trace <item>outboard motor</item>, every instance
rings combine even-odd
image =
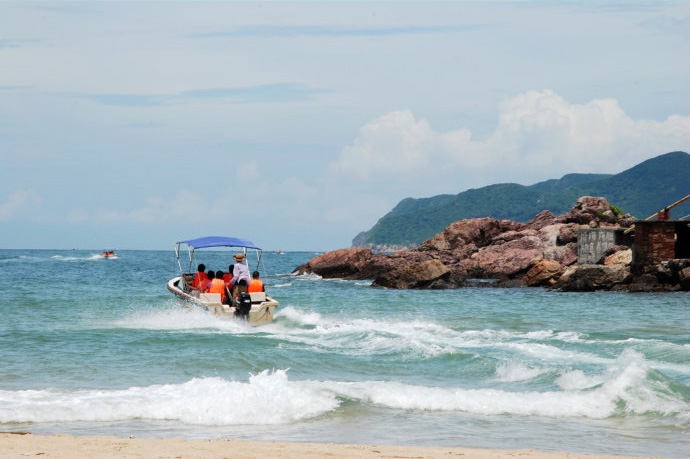
[[[242,317],[246,319],[248,315],[251,308],[251,296],[247,293],[239,293],[238,304],[235,313],[236,316]]]

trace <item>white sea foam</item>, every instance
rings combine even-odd
[[[292,286],[292,283],[290,282],[287,283],[277,284],[271,286],[271,288],[283,288]]]
[[[278,318],[285,317],[296,323],[308,326],[308,328],[281,327],[277,326],[268,330],[280,339],[308,345],[328,351],[354,355],[391,354],[395,353],[412,354],[422,357],[436,356],[447,353],[453,353],[457,351],[442,334],[450,332],[454,333],[449,329],[430,322],[418,321],[392,321],[365,319],[340,320],[323,317],[316,313],[303,313],[297,308],[288,306],[277,314]]]
[[[286,306],[276,310],[275,318],[285,317],[291,321],[303,325],[316,325],[324,322],[323,317],[319,313],[311,311],[312,312],[304,312],[292,306]]]
[[[155,330],[188,331],[187,332],[195,331],[205,333],[212,331],[239,333],[244,333],[252,329],[243,321],[234,320],[230,317],[220,317],[196,307],[182,307],[176,306],[168,309],[140,312],[128,316],[115,321],[110,325],[120,328]]]
[[[519,392],[491,389],[474,389],[423,387],[394,382],[341,383],[336,386],[339,395],[372,403],[390,408],[407,410],[458,411],[487,415],[505,414],[556,417],[581,417],[601,419],[613,416],[623,416],[659,413],[686,421],[690,416],[690,405],[684,401],[682,394],[674,393],[667,385],[647,377],[648,368],[640,355],[633,352],[625,352],[600,378],[604,381],[596,386],[573,390],[539,392],[533,391]],[[623,402],[622,408],[618,405]]]
[[[502,363],[496,367],[496,380],[503,382],[511,382],[528,381],[548,372],[548,369],[530,367],[530,366],[514,361]]]
[[[312,281],[316,280],[320,280],[324,279],[320,276],[316,274],[312,273],[306,273],[302,274],[291,274],[290,276],[296,278],[294,279],[303,280],[308,280]]]
[[[429,387],[389,381],[289,381],[287,370],[265,371],[251,376],[247,382],[216,378],[196,378],[181,384],[156,385],[118,390],[38,390],[0,391],[0,422],[47,422],[153,420],[168,420],[197,425],[276,424],[292,423],[337,411],[345,398],[362,406],[373,405],[395,410],[442,411],[456,411],[485,415],[503,415],[594,418],[623,417],[655,413],[687,423],[690,411],[690,406],[680,394],[660,378],[655,378],[641,355],[627,350],[597,378],[585,379],[560,391],[516,391],[493,389],[470,389],[458,387]],[[588,388],[585,383],[597,383]]]
[[[423,320],[369,319],[345,319],[326,316],[310,311],[306,312],[295,306],[287,306],[276,311],[277,324],[263,329],[282,340],[309,345],[322,350],[354,355],[401,354],[408,357],[431,358],[441,355],[483,351],[487,349],[503,351],[519,359],[522,369],[517,369],[513,372],[508,368],[499,369],[498,380],[511,380],[530,379],[547,370],[540,370],[542,361],[554,366],[576,363],[607,365],[613,363],[612,359],[585,352],[557,347],[562,336],[573,336],[568,332],[538,331],[525,333],[500,330],[471,330],[459,331],[437,323]],[[532,375],[518,376],[520,372],[525,373],[529,367]],[[280,318],[287,318],[290,324],[281,324]],[[529,361],[540,363],[530,366]]]
[[[198,308],[184,308],[176,304],[166,309],[142,311],[117,320],[110,325],[122,328],[179,331],[195,333],[219,333],[250,334],[260,332],[264,338],[306,345],[323,351],[351,355],[399,355],[403,358],[432,358],[443,355],[478,353],[484,355],[487,351],[501,359],[496,353],[502,353],[510,357],[510,363],[498,364],[495,379],[503,382],[531,380],[544,373],[582,364],[604,366],[610,366],[616,359],[563,346],[563,337],[576,335],[570,332],[534,331],[525,333],[500,330],[456,330],[438,323],[419,319],[413,320],[344,318],[324,315],[314,311],[306,311],[292,305],[282,306],[276,310],[276,321],[259,329],[229,318],[215,316]],[[651,360],[646,362],[650,368],[690,375],[690,366]],[[577,374],[564,372],[558,378],[563,388],[581,388],[583,383]],[[681,346],[675,346],[675,350],[682,350]]]
[[[272,424],[288,423],[311,418],[336,409],[339,403],[334,394],[307,382],[289,382],[285,369],[272,372],[265,371],[250,377],[248,382],[232,381],[219,378],[196,378],[182,384],[155,385],[146,387],[134,387],[123,390],[85,390],[75,391],[51,390],[0,391],[0,422],[35,422],[116,421],[140,419],[157,420],[170,420],[199,425]]]
[[[106,260],[102,255],[98,254],[93,254],[86,256],[76,256],[54,255],[50,256],[48,259],[44,258],[42,260],[46,261],[50,260],[51,261],[72,262],[81,261],[101,261]],[[33,259],[40,260],[42,259],[34,257]],[[117,256],[110,258],[118,258]]]
[[[581,390],[598,385],[604,382],[604,378],[601,375],[591,376],[586,375],[582,370],[567,370],[561,372],[561,374],[555,381],[558,386],[566,390]]]

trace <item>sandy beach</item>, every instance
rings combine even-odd
[[[182,459],[221,458],[225,459],[244,458],[291,458],[314,459],[327,457],[331,459],[350,458],[366,459],[377,458],[414,458],[437,459],[457,457],[473,459],[532,458],[545,459],[588,458],[592,459],[621,458],[625,456],[611,456],[576,454],[561,452],[542,452],[529,449],[515,450],[498,450],[492,449],[429,447],[316,443],[259,442],[230,439],[191,440],[181,439],[123,438],[106,436],[36,435],[28,433],[0,433],[0,457],[7,459],[33,457],[56,459],[88,458],[92,459],[109,458],[125,458],[129,459],[160,458]]]

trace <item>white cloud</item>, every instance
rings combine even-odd
[[[446,132],[437,132],[424,120],[417,120],[410,110],[395,111],[382,116],[364,126],[350,145],[343,149],[339,158],[331,167],[330,174],[342,181],[350,180],[382,190],[398,189],[416,197],[422,197],[448,190],[456,193],[470,187],[488,185],[497,181],[529,184],[547,178],[556,178],[571,172],[599,172],[616,173],[654,156],[675,150],[687,150],[690,145],[690,117],[675,115],[663,121],[635,120],[628,116],[614,99],[596,99],[583,104],[572,104],[551,90],[527,92],[505,100],[499,107],[498,123],[493,133],[483,140],[472,140],[470,129],[462,128]]]
[[[11,194],[5,202],[0,204],[0,221],[9,221],[20,215],[27,215],[38,214],[41,209],[42,199],[34,190],[18,190]]]
[[[126,210],[93,208],[87,209],[73,209],[63,217],[54,215],[50,218],[56,221],[61,220],[74,225],[90,224],[95,225],[131,225],[137,227],[174,223],[182,225],[195,224],[201,227],[212,225],[262,221],[269,219],[279,219],[299,214],[305,218],[308,214],[315,220],[319,215],[317,201],[322,198],[314,188],[294,177],[274,181],[266,178],[261,179],[256,164],[250,162],[240,168],[248,175],[238,176],[237,183],[230,183],[225,190],[219,190],[217,195],[209,195],[182,189],[173,197],[149,196],[137,207]]]
[[[74,208],[62,216],[53,214],[45,217],[53,221],[61,221],[73,225],[126,225],[144,226],[175,221],[202,221],[217,215],[213,210],[220,199],[210,199],[198,193],[182,190],[176,196],[169,198],[164,198],[157,196],[151,196],[145,199],[142,206],[127,210],[95,208]]]
[[[506,100],[500,107],[499,124],[489,140],[478,147],[508,167],[531,165],[541,168],[551,179],[570,172],[619,172],[653,156],[677,149],[687,149],[690,144],[690,117],[674,116],[664,121],[634,120],[626,114],[615,99],[598,99],[582,104],[571,104],[551,90],[531,91]]]
[[[260,174],[258,164],[254,161],[249,161],[237,166],[235,174],[237,179],[242,183],[251,183],[255,181],[260,178]]]

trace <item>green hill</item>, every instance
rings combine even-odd
[[[568,174],[559,179],[549,180],[529,186],[514,184],[496,184],[477,189],[471,189],[455,195],[441,195],[422,199],[406,198],[380,220],[368,231],[360,233],[353,241],[354,246],[415,246],[432,237],[456,220],[479,217],[491,217],[526,222],[543,210],[548,210],[557,215],[569,211],[579,197],[585,195],[606,197],[611,204],[638,218],[643,219],[690,193],[690,154],[678,151],[652,158],[616,175],[602,174]],[[690,214],[690,201],[672,209],[672,218],[679,218]]]

